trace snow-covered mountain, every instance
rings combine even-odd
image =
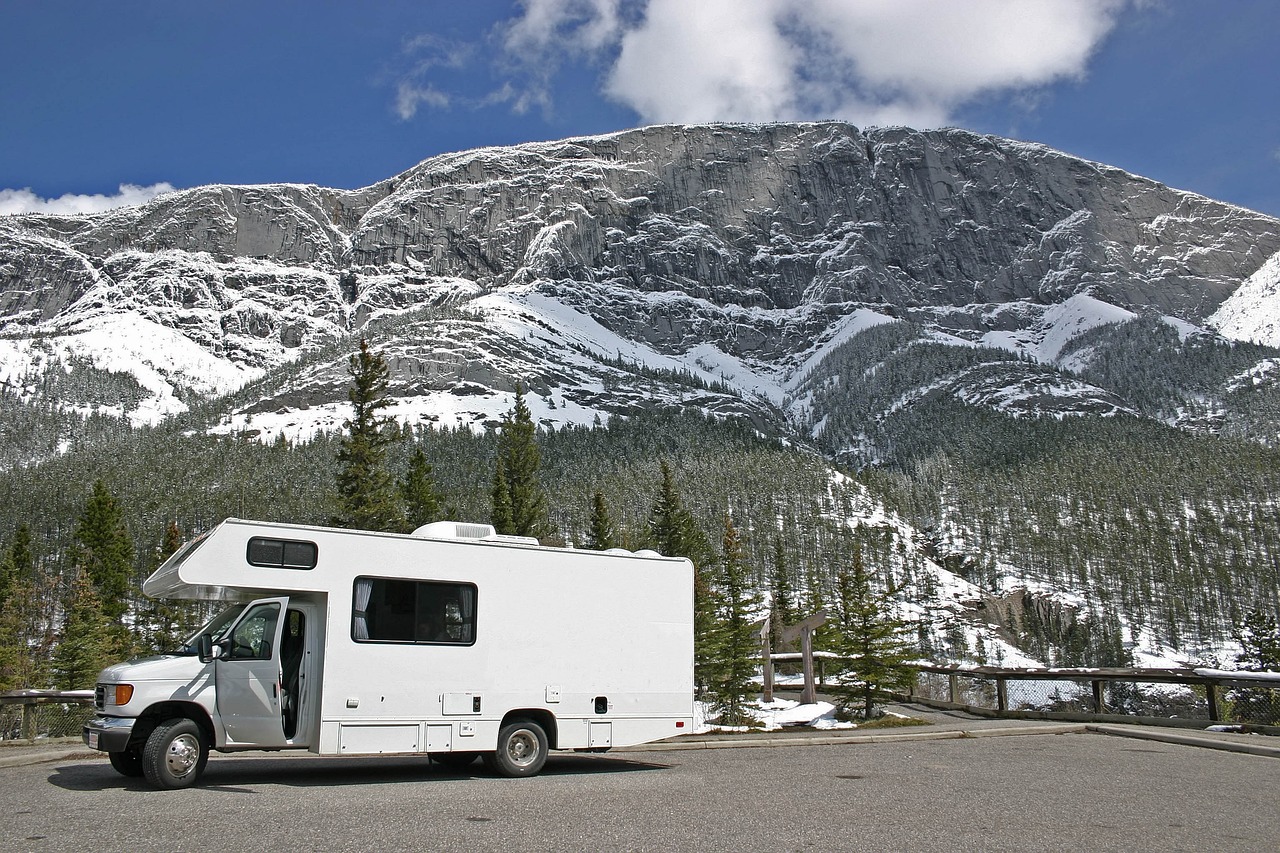
[[[221,395],[305,356],[300,368],[228,413],[219,429],[300,434],[341,423],[350,335],[372,334],[391,362],[399,415],[415,421],[480,425],[507,409],[516,379],[529,384],[538,415],[550,423],[584,422],[655,405],[678,405],[751,418],[765,431],[802,434],[834,454],[858,454],[869,433],[844,409],[863,404],[849,376],[832,368],[871,329],[908,324],[912,331],[876,357],[941,348],[954,363],[900,384],[875,404],[882,415],[936,392],[1017,414],[1142,411],[1141,406],[1096,379],[1097,331],[1154,315],[1187,338],[1273,341],[1280,221],[1039,146],[960,131],[859,130],[844,123],[652,127],[602,136],[436,156],[386,181],[355,191],[295,185],[201,187],[165,195],[143,206],[84,216],[0,217],[0,377],[21,395],[38,395],[46,372],[76,365],[133,377],[142,390],[119,408],[139,423],[182,410],[194,399]]]

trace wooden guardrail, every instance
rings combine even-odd
[[[903,698],[921,703],[959,709],[982,715],[1058,719],[1078,721],[1140,722],[1169,725],[1203,726],[1206,720],[1211,724],[1224,722],[1224,705],[1239,705],[1225,700],[1239,690],[1267,698],[1265,720],[1233,720],[1256,730],[1280,734],[1280,727],[1271,724],[1280,714],[1280,673],[1218,670],[1205,668],[1008,668],[979,666],[923,664],[915,666],[919,673],[947,677],[946,699],[936,696],[937,689],[923,690],[919,676]],[[1115,695],[1115,685],[1137,685],[1142,684],[1173,684],[1191,688],[1195,699],[1180,703],[1189,714],[1179,716],[1176,702],[1172,714],[1135,714],[1130,711],[1151,697],[1127,697],[1123,703],[1109,702],[1108,691]],[[1088,693],[1046,694],[1047,701],[1038,703],[1025,701],[1029,690],[1017,688],[1032,682],[1088,685]],[[1011,701],[1011,683],[1017,695]],[[987,701],[974,703],[976,697]]]
[[[57,691],[51,690],[22,690],[0,693],[0,740],[20,740],[33,741],[41,737],[74,737],[80,734],[80,718],[89,714],[59,714],[58,725],[41,725],[42,710],[49,710],[52,705],[64,710],[72,706],[83,706],[92,712],[94,700],[94,690]],[[20,716],[9,713],[16,707],[21,708]]]

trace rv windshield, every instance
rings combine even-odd
[[[228,607],[220,612],[204,626],[188,638],[184,643],[181,649],[181,654],[188,655],[194,655],[198,653],[196,644],[197,638],[207,633],[214,643],[218,642],[228,630],[247,605],[245,602]]]

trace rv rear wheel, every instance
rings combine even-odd
[[[509,777],[525,777],[534,775],[540,771],[545,763],[549,749],[548,739],[541,725],[528,720],[516,720],[502,727],[498,738],[496,752],[483,755],[486,765],[496,773]]]
[[[111,766],[119,773],[127,777],[140,777],[144,775],[141,751],[137,746],[123,751],[108,753]]]
[[[208,747],[203,730],[195,721],[187,718],[173,718],[157,726],[149,736],[142,754],[142,768],[147,780],[157,787],[171,789],[189,787],[201,774],[208,759]]]

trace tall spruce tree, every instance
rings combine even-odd
[[[839,656],[842,674],[856,678],[860,685],[852,694],[861,696],[863,717],[868,718],[873,714],[875,698],[888,688],[901,685],[910,677],[912,648],[907,638],[909,626],[893,615],[891,595],[878,594],[872,589],[870,575],[865,566],[860,543],[856,543],[847,562],[841,562],[836,572],[834,596],[828,607],[828,624],[836,629],[830,637]]]
[[[759,634],[753,625],[762,600],[753,588],[752,577],[741,538],[730,514],[726,513],[724,519],[721,556],[713,592],[717,618],[713,633],[713,662],[709,673],[711,693],[720,710],[721,723],[728,725],[742,725],[748,722],[746,704],[756,688],[753,682],[760,651]]]
[[[1235,636],[1241,649],[1236,661],[1248,670],[1280,672],[1280,628],[1274,615],[1267,610],[1256,608],[1249,611],[1236,629]],[[1232,705],[1233,717],[1242,722],[1269,725],[1280,723],[1280,709],[1275,701],[1275,689],[1245,687],[1233,689],[1229,695]]]
[[[718,615],[708,573],[715,559],[709,544],[690,513],[685,509],[675,483],[675,476],[665,459],[661,464],[661,479],[649,520],[649,533],[654,547],[663,555],[689,558],[694,566],[694,608],[695,682],[700,690],[707,690],[711,684],[717,659]]]
[[[0,607],[8,600],[15,585],[20,582],[34,580],[34,560],[32,554],[30,528],[23,522],[15,528],[13,537],[0,562]]]
[[[42,596],[37,592],[38,579],[28,524],[20,524],[15,530],[13,537],[0,562],[0,571],[4,578],[4,592],[0,599],[0,691],[47,687],[47,655],[52,639],[43,624]]]
[[[182,640],[191,634],[197,626],[198,616],[198,604],[190,602],[167,599],[148,599],[141,609],[138,618],[139,639],[144,650],[149,653],[158,654],[177,650]],[[160,566],[183,545],[183,535],[175,520],[171,520],[166,526],[159,547],[155,549],[151,565],[152,571]]]
[[[341,440],[337,454],[338,470],[336,481],[339,510],[332,522],[337,526],[384,531],[399,531],[404,524],[387,458],[389,447],[400,439],[400,431],[395,419],[378,414],[391,406],[387,396],[389,369],[383,357],[370,349],[367,340],[361,340],[359,351],[349,358],[348,370],[352,381],[347,394],[353,408],[353,416],[343,424],[347,432]]]
[[[770,622],[771,646],[778,650],[781,630],[796,623],[801,618],[797,601],[792,569],[781,536],[775,536],[773,542],[773,553],[769,576],[771,596],[770,603]]]
[[[431,466],[421,448],[415,448],[406,473],[399,484],[399,490],[404,506],[405,532],[411,532],[419,527],[441,519],[442,513],[442,500],[435,483]]]
[[[93,585],[103,612],[122,632],[127,633],[120,620],[127,610],[133,589],[135,548],[124,522],[123,510],[99,478],[94,483],[91,496],[86,502],[74,534],[76,544],[72,553],[72,564],[75,569],[82,572]]]
[[[78,571],[72,583],[64,609],[64,620],[53,658],[55,682],[60,689],[69,690],[92,687],[100,671],[117,659],[112,627],[104,612],[104,608],[90,579],[84,571]]]
[[[605,498],[602,492],[596,491],[593,496],[590,525],[585,546],[589,550],[604,551],[617,546],[613,525]]]
[[[545,493],[539,480],[541,457],[537,442],[536,427],[525,401],[524,386],[517,382],[514,408],[503,417],[498,438],[498,457],[496,461],[492,494],[494,503],[493,525],[499,534],[539,537],[547,535],[549,528]],[[502,506],[502,499],[505,490],[506,506]]]

